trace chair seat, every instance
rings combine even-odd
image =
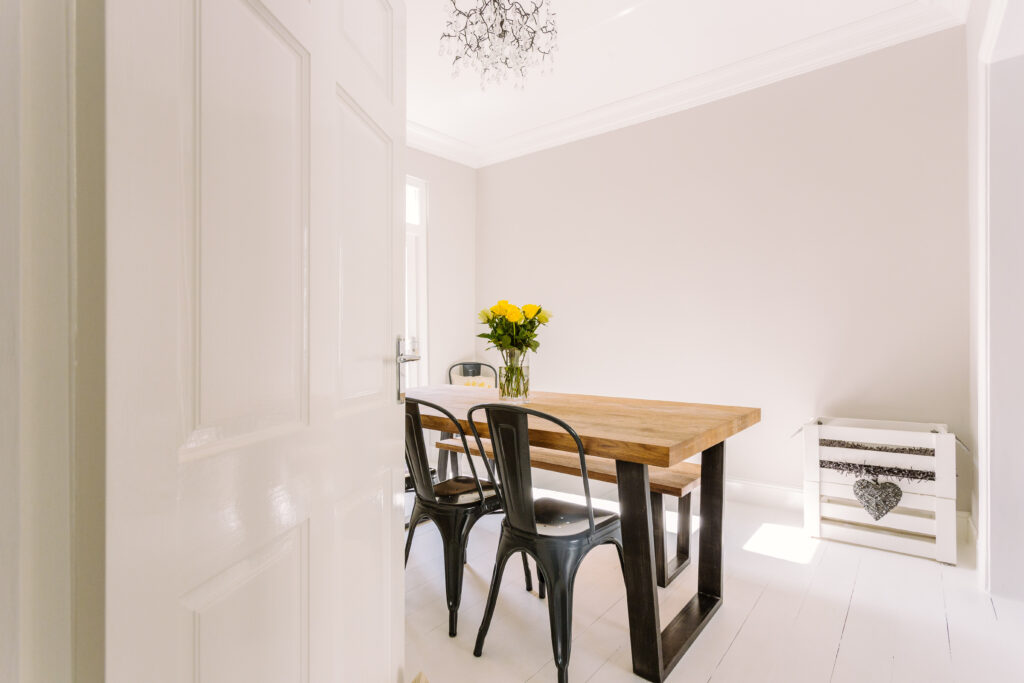
[[[457,505],[475,503],[480,501],[475,478],[468,476],[457,476],[434,485],[434,492],[439,502]],[[497,492],[492,482],[481,480],[480,483],[485,499],[496,496]]]
[[[535,500],[534,505],[537,532],[542,535],[551,536],[569,536],[589,531],[589,520],[586,506],[551,498],[542,498]],[[594,508],[595,529],[599,530],[618,520],[618,514]]]

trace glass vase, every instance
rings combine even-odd
[[[498,372],[498,380],[499,400],[514,403],[526,403],[529,398],[529,369],[528,352],[524,350],[510,349],[505,349],[501,351],[503,363]]]

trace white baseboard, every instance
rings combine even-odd
[[[740,479],[727,479],[725,485],[725,495],[727,500],[737,502],[794,510],[801,510],[803,505],[803,489]],[[974,542],[977,538],[977,529],[975,521],[969,510],[957,510],[957,530],[959,538]]]
[[[963,510],[957,512],[957,533],[959,539],[965,539],[970,543],[975,543],[977,539],[977,528],[973,517],[969,511]]]
[[[797,511],[803,511],[803,489],[741,479],[727,478],[725,484],[725,496],[727,501]],[[968,510],[957,511],[957,534],[961,540],[965,539],[970,543],[976,542],[977,530],[975,521]],[[539,490],[549,494],[562,489],[557,480],[551,481],[543,479]],[[599,493],[595,498],[595,506],[617,511],[617,504],[609,501],[601,501]],[[693,513],[698,514],[699,509],[700,489],[693,493],[692,507]],[[578,493],[575,489],[563,493]],[[581,496],[577,496],[580,503],[584,500]]]
[[[803,489],[740,479],[727,478],[725,484],[725,496],[727,500],[744,503],[796,510],[802,510],[803,502]]]

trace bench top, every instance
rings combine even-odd
[[[701,466],[695,463],[682,462],[671,468],[649,467],[649,481],[651,491],[677,497],[682,497],[699,486]],[[531,446],[530,450],[532,466],[541,469],[579,476],[581,472],[578,453]],[[591,479],[613,483],[617,483],[615,461],[586,455],[587,476]],[[455,452],[463,452],[462,441],[456,437],[439,441],[435,444],[438,448]],[[467,439],[472,455],[480,456],[479,448],[473,438]],[[493,457],[493,448],[489,440],[481,439],[489,457]]]

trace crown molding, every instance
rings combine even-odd
[[[413,122],[408,122],[408,144],[412,147],[476,168],[486,166],[647,121],[721,99],[962,24],[966,21],[970,0],[915,0],[902,6],[714,70],[542,126],[518,133],[485,145],[477,146]]]
[[[453,161],[476,169],[483,165],[480,150],[470,143],[448,135],[436,130],[412,121],[407,121],[406,143],[408,147]]]

